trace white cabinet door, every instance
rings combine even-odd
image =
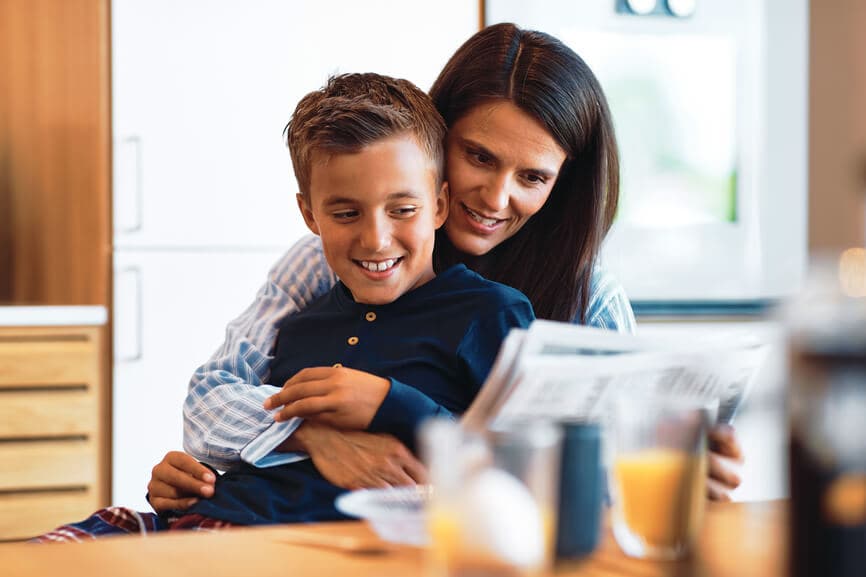
[[[115,350],[113,389],[113,504],[128,506],[141,510],[151,510],[144,498],[151,469],[167,451],[182,448],[182,407],[190,376],[199,365],[209,358],[222,341],[226,324],[244,310],[265,280],[269,269],[280,256],[278,252],[152,252],[115,252],[114,346]]]
[[[426,90],[454,50],[478,28],[478,2],[471,1],[406,2],[402,0],[331,0],[327,2],[206,0],[115,0],[112,5],[112,77],[113,93],[115,245],[124,247],[171,246],[286,246],[305,230],[295,208],[296,184],[281,133],[299,98],[322,85],[331,72],[374,71],[408,78]]]

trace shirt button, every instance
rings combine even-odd
[[[339,368],[343,366],[342,364],[338,362],[339,363],[335,363],[331,366],[334,368]]]
[[[375,321],[377,317],[375,312],[367,312],[365,316],[365,319],[370,322]]]
[[[353,346],[357,344],[359,342],[359,338],[355,336],[352,336],[347,339],[348,344]]]

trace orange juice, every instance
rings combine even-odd
[[[530,574],[498,558],[490,552],[472,546],[470,536],[465,534],[465,527],[460,526],[461,513],[448,507],[434,506],[428,509],[428,530],[432,541],[428,553],[431,570],[428,574],[432,577],[487,577],[494,575],[501,577],[528,577]]]
[[[614,461],[614,476],[617,489],[616,500],[617,521],[624,523],[632,534],[651,548],[678,549],[687,545],[694,537],[699,529],[705,501],[707,465],[706,456],[673,449],[653,448],[620,455]]]
[[[541,525],[544,533],[545,553],[545,559],[551,562],[555,557],[557,524],[558,522],[557,513],[549,507],[542,507],[540,511],[542,519]]]
[[[451,508],[438,505],[428,506],[428,518],[427,523],[431,544],[429,551],[432,563],[439,567],[446,567],[450,566],[450,560],[460,555],[461,543],[462,542],[459,512]]]

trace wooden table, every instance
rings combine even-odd
[[[161,577],[220,576],[289,577],[323,576],[376,577],[403,577],[426,574],[424,566],[424,550],[405,546],[397,546],[380,553],[355,553],[289,542],[299,536],[326,534],[372,539],[372,531],[362,522],[241,528],[216,532],[192,532],[166,533],[145,537],[114,537],[91,543],[38,545],[25,543],[0,544],[0,573],[6,577],[60,575],[67,577],[107,575]],[[687,561],[662,563],[629,559],[620,552],[607,528],[600,549],[583,561],[558,564],[554,574],[566,576],[637,576],[777,577],[785,576],[787,501],[773,501],[764,503],[710,504],[696,554]]]

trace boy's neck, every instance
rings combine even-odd
[[[414,286],[408,290],[402,293],[392,300],[384,303],[370,303],[356,299],[354,294],[349,286],[344,283],[342,283],[346,288],[347,291],[354,302],[361,305],[376,306],[381,306],[391,304],[410,294],[424,286],[431,281],[436,278],[437,274],[433,272],[431,277],[421,283]]]

